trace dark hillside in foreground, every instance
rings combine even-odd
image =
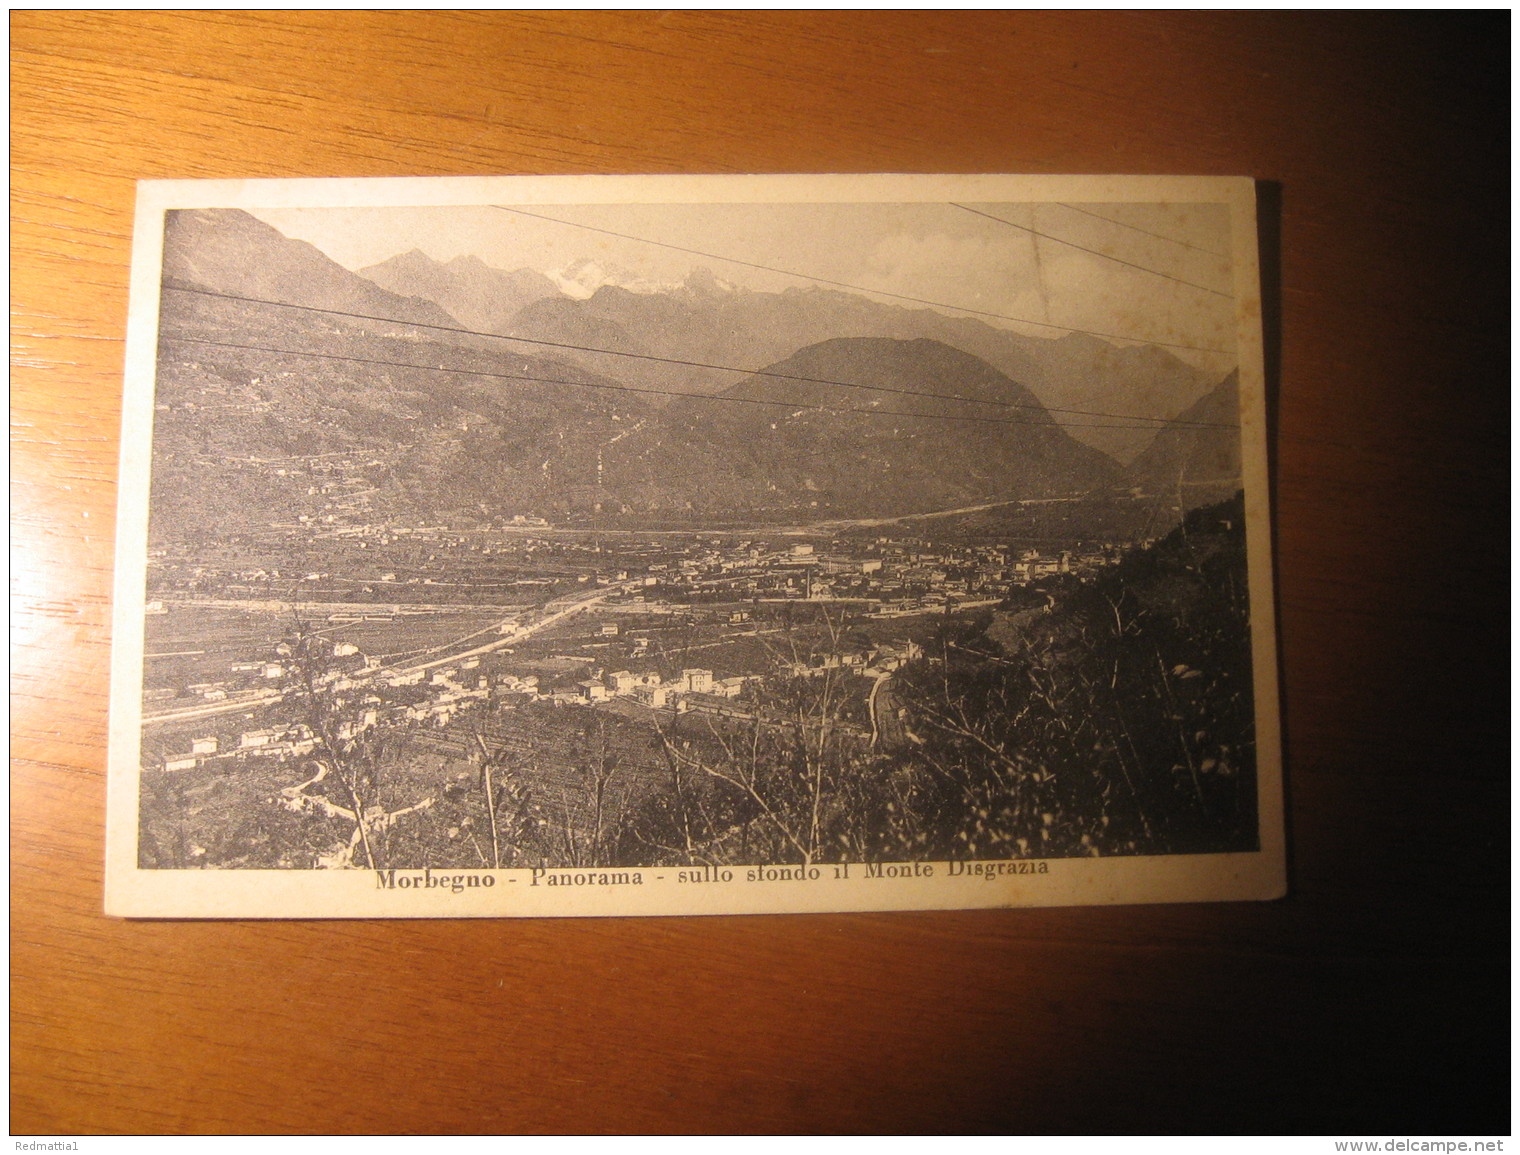
[[[950,857],[1063,857],[1099,854],[1164,854],[1250,850],[1257,846],[1254,712],[1243,503],[1240,498],[1192,512],[1178,528],[1151,548],[1135,550],[1092,586],[1054,581],[944,644],[945,671],[918,667],[898,692],[909,708],[908,727],[923,743],[912,756],[930,772],[922,778],[933,844]],[[962,783],[948,794],[935,784]]]
[[[1085,586],[1069,576],[1043,579],[979,619],[948,618],[925,653],[875,685],[866,708],[873,724],[850,727],[844,707],[853,677],[823,672],[777,692],[784,725],[752,724],[745,740],[698,745],[717,731],[696,721],[680,731],[692,742],[678,754],[664,733],[672,787],[624,819],[616,860],[623,865],[1023,860],[1247,851],[1257,848],[1256,751],[1242,499],[1191,513],[1177,530],[1152,547],[1132,551],[1099,580]]]

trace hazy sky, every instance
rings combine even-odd
[[[356,270],[416,248],[441,261],[471,254],[500,269],[530,268],[549,275],[574,295],[585,296],[606,282],[638,289],[678,284],[698,267],[740,287],[770,292],[822,283],[874,292],[874,300],[909,305],[904,296],[1036,336],[1058,337],[1073,329],[1220,352],[1172,348],[1178,356],[1212,370],[1232,366],[1235,322],[1231,285],[1228,208],[1217,204],[970,204],[778,204],[536,205],[517,210],[488,207],[253,209],[254,214],[290,236],[311,242],[343,266]]]

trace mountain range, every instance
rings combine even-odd
[[[307,518],[489,521],[519,513],[659,519],[678,515],[760,519],[894,514],[1124,486],[1130,480],[1118,462],[1055,420],[1033,381],[1062,397],[1113,376],[1192,397],[1187,413],[1228,411],[1233,395],[1199,390],[1198,373],[1158,349],[1118,349],[1086,336],[1039,342],[971,321],[879,304],[835,291],[746,292],[699,274],[669,292],[635,293],[606,284],[584,301],[566,297],[541,273],[495,270],[471,257],[441,263],[414,251],[356,274],[236,209],[171,212],[166,229],[155,440],[153,532],[159,537]],[[1218,456],[1224,442],[1162,432],[1136,458],[1130,474],[1171,478],[1176,454]],[[968,346],[978,343],[1023,370],[1016,376]]]
[[[414,249],[358,271],[360,275],[395,295],[425,299],[436,303],[469,328],[501,333],[521,310],[539,300],[559,296],[560,288],[546,275],[525,268],[509,272],[493,268],[474,255],[458,257],[446,262],[437,261]]]
[[[458,328],[459,322],[431,299],[389,291],[342,268],[309,243],[291,239],[247,213],[233,209],[173,210],[166,214],[163,269],[164,281],[234,295]]]
[[[697,268],[680,287],[664,292],[637,292],[607,283],[583,300],[545,291],[546,278],[529,270],[497,274],[533,286],[531,299],[509,318],[483,327],[547,346],[589,368],[653,391],[652,395],[722,392],[743,374],[781,360],[805,346],[838,337],[929,338],[974,355],[1030,390],[1045,406],[1119,416],[1171,417],[1197,401],[1218,381],[1218,374],[1206,372],[1153,345],[1119,346],[1080,332],[1044,339],[1013,332],[970,317],[953,317],[932,309],[882,303],[860,294],[819,287],[795,288],[774,294],[728,286],[706,268]],[[479,273],[459,260],[442,263],[415,252],[363,271],[392,292],[431,298],[459,313],[452,303],[475,292]],[[1129,427],[1112,417],[1072,426],[1073,435],[1125,464],[1145,447],[1153,430]],[[518,289],[499,298],[514,303],[525,298]],[[507,312],[492,305],[488,309],[498,318]]]

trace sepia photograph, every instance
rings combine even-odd
[[[129,344],[112,715],[108,911],[129,916],[539,915],[873,909],[1267,898],[1283,893],[1283,836],[1254,192],[1250,181],[1196,178],[853,177],[585,178],[483,180],[164,182],[140,185]]]

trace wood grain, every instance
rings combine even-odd
[[[14,1133],[223,1132],[857,1131],[1507,1133],[1508,862],[1505,645],[1507,22],[1482,16],[794,12],[28,12],[12,12],[12,1126]],[[1256,175],[1275,197],[1275,493],[1294,892],[1279,904],[864,916],[452,923],[141,923],[101,915],[103,781],[115,464],[133,181],[140,178],[733,171],[1166,172]]]

